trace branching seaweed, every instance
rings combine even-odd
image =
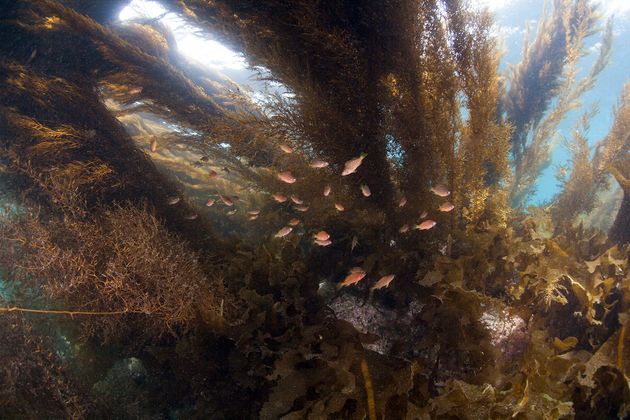
[[[107,22],[113,2],[43,0],[0,5],[0,163],[11,201],[0,218],[0,334],[3,338],[0,403],[8,416],[101,418],[109,416],[257,418],[590,418],[627,417],[630,412],[627,363],[628,247],[612,245],[604,234],[572,222],[591,209],[610,172],[628,190],[628,91],[621,97],[612,130],[590,159],[587,134],[591,113],[585,113],[567,144],[572,154],[572,171],[561,175],[563,191],[549,207],[514,211],[509,202],[522,209],[548,159],[558,124],[592,85],[610,58],[611,23],[606,28],[598,60],[584,79],[576,79],[585,39],[597,32],[598,11],[588,0],[556,0],[512,75],[504,97],[491,16],[460,1],[403,1],[164,0],[167,10],[244,53],[252,66],[287,90],[257,102],[225,76],[184,60],[160,18],[124,23]],[[629,231],[623,203],[610,239],[622,244]],[[38,336],[30,323],[69,344],[64,352]],[[340,175],[349,159],[362,159],[352,174]]]
[[[538,28],[536,39],[531,47],[526,44],[523,61],[515,69],[510,81],[510,87],[503,107],[506,111],[508,120],[516,126],[512,136],[512,152],[514,167],[514,176],[511,187],[510,198],[513,207],[523,207],[529,197],[535,190],[535,183],[542,170],[548,166],[551,152],[554,132],[567,113],[579,106],[579,98],[593,86],[598,75],[605,67],[609,61],[612,41],[612,20],[607,24],[598,58],[587,75],[581,80],[576,80],[578,60],[583,56],[584,40],[596,32],[596,24],[599,17],[596,7],[586,0],[570,1],[559,0],[554,2],[553,11],[542,20]],[[544,115],[553,99],[554,103],[550,111]]]
[[[96,334],[105,338],[123,335],[130,328],[144,330],[148,338],[169,331],[173,332],[189,327],[196,320],[198,307],[212,308],[215,314],[214,324],[219,327],[221,301],[229,298],[222,292],[223,284],[211,284],[202,272],[196,255],[174,237],[168,234],[150,211],[131,207],[119,207],[106,212],[98,220],[90,221],[71,220],[68,213],[64,222],[54,221],[45,222],[32,215],[19,216],[15,221],[3,220],[2,242],[6,244],[2,253],[3,266],[11,266],[10,277],[5,281],[14,282],[26,297],[31,291],[42,294],[62,308],[71,308],[75,312],[109,312],[112,316],[85,320],[83,326],[85,335]],[[118,315],[130,314],[125,321],[126,328],[121,328]],[[225,311],[222,317],[230,317]]]

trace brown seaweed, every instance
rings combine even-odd
[[[0,311],[0,333],[8,344],[2,353],[0,408],[10,416],[100,418],[109,416],[253,418],[599,418],[628,416],[628,260],[627,193],[610,236],[574,223],[577,217],[592,210],[610,172],[627,191],[628,94],[622,94],[612,130],[590,159],[587,134],[591,112],[586,112],[568,144],[572,154],[572,170],[551,207],[522,209],[549,154],[551,135],[608,62],[612,27],[607,25],[600,57],[585,80],[575,79],[584,39],[596,32],[597,12],[589,1],[557,0],[513,74],[505,97],[499,73],[499,52],[491,33],[492,17],[459,1],[164,1],[169,10],[215,34],[292,93],[268,97],[263,108],[249,100],[236,84],[181,59],[168,30],[152,19],[123,24],[108,22],[114,5],[108,2],[42,0],[1,5],[0,43],[0,164],[10,200],[20,207],[0,217],[0,260],[4,309],[19,308],[41,312]],[[430,231],[400,231],[400,225],[415,223],[424,209],[438,222]],[[142,363],[142,375],[117,382],[123,359]],[[441,199],[430,190],[438,184],[450,192],[454,211],[437,213]],[[369,273],[360,283],[341,289],[337,286],[353,266]],[[297,197],[309,208],[305,213],[270,199],[276,193]],[[345,161],[367,154],[357,174],[340,177]],[[330,247],[312,246],[312,234],[324,229],[331,235]],[[388,288],[370,290],[376,279],[391,272],[397,277]],[[272,235],[297,216],[301,220],[285,238]],[[63,358],[52,338],[62,336],[72,344]],[[289,170],[297,179],[294,185],[281,182],[276,174]],[[316,158],[330,163],[325,169],[308,166]],[[179,128],[171,131],[155,122],[163,120]],[[359,189],[364,183],[373,193],[367,198]],[[207,208],[208,195],[218,203]],[[321,193],[330,184],[332,197]],[[256,220],[245,219],[256,208]]]

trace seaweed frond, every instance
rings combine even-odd
[[[33,215],[23,215],[13,219],[2,219],[1,238],[3,245],[0,257],[3,266],[11,267],[8,282],[20,290],[27,288],[41,294],[62,307],[58,311],[71,307],[73,313],[89,313],[106,312],[113,316],[84,320],[82,326],[86,335],[98,335],[105,338],[120,337],[126,329],[140,327],[149,338],[190,327],[197,321],[198,306],[213,307],[219,314],[220,301],[229,298],[221,291],[224,285],[208,281],[201,268],[197,255],[176,237],[168,233],[150,210],[126,206],[109,210],[96,220],[74,220],[68,215],[65,220],[44,222]],[[115,315],[128,315],[123,329]]]
[[[597,77],[609,62],[612,42],[612,20],[609,21],[604,32],[598,58],[591,68],[589,74],[580,80],[576,80],[578,62],[583,55],[584,40],[596,32],[596,24],[600,16],[596,7],[587,0],[571,1],[555,1],[552,15],[546,17],[540,24],[536,40],[533,45],[527,49],[527,55],[512,75],[510,87],[504,107],[508,118],[516,127],[512,135],[512,149],[514,169],[514,176],[511,187],[510,198],[513,207],[523,207],[528,199],[535,190],[535,184],[539,175],[549,164],[556,129],[568,112],[578,107],[580,97],[594,85]],[[554,100],[554,107],[547,112],[548,105]]]

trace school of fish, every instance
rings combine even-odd
[[[290,200],[293,204],[294,211],[305,212],[309,210],[309,206],[304,204],[304,200],[294,194],[286,195],[278,191],[270,195],[278,203],[284,203]],[[359,267],[353,267],[337,287],[341,288],[357,284],[367,277],[368,273]],[[341,172],[341,176],[347,176],[357,172],[368,154],[362,153],[357,157],[346,161]],[[214,197],[208,198],[205,205],[210,208],[218,202],[229,208],[234,207],[237,196],[230,196],[223,194],[218,194]],[[425,209],[419,213],[420,222],[413,225],[414,229],[423,231],[432,229],[437,225],[436,221],[427,218],[429,214]],[[291,234],[296,226],[300,225],[301,220],[297,218],[292,218],[274,234],[274,238],[284,238]],[[313,243],[318,246],[325,247],[331,245],[333,242],[330,234],[324,230],[320,230],[313,233]],[[372,291],[388,287],[397,275],[387,274],[380,277],[378,281],[371,287]],[[437,184],[430,188],[431,192],[439,197],[448,197],[450,193],[449,189],[443,184]],[[294,184],[298,179],[289,171],[282,171],[277,173],[277,178],[287,184]],[[320,159],[310,161],[309,167],[316,169],[321,169],[329,167],[329,163]],[[451,202],[447,201],[440,204],[436,211],[447,213],[452,211],[455,207]],[[249,221],[257,220],[261,213],[261,209],[253,209],[246,212]],[[366,198],[370,197],[372,193],[367,183],[360,183],[361,194]],[[286,144],[277,145],[282,152],[288,155],[294,153],[294,148]],[[170,196],[166,201],[169,206],[174,206],[181,201],[181,196]],[[326,184],[322,193],[324,197],[329,197],[332,192],[331,184]],[[401,235],[410,231],[410,225],[405,223],[397,230]],[[407,203],[407,198],[403,195],[397,200],[398,207],[403,208]],[[183,217],[187,220],[195,220],[199,217],[197,213],[188,213]],[[157,150],[157,141],[154,137],[150,143],[150,149],[154,154]],[[345,211],[345,207],[340,202],[334,202],[334,208],[339,212]],[[211,169],[208,173],[208,179],[215,179],[219,177],[219,173]],[[359,242],[355,235],[351,242],[351,253],[355,249]],[[232,208],[225,215],[232,215],[237,212],[237,208]],[[200,161],[207,162],[208,158],[204,156]],[[229,173],[228,168],[223,168],[224,172]]]

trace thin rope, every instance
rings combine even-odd
[[[626,325],[624,324],[621,329],[620,331],[617,348],[617,367],[621,370],[623,371],[623,359],[624,343],[626,331]]]
[[[107,311],[103,312],[91,311],[78,311],[56,310],[35,309],[15,307],[0,307],[0,311],[13,312],[13,311],[18,312],[39,313],[54,314],[68,315],[72,316],[77,315],[115,315],[131,313],[144,313],[144,312],[124,310],[122,311]]]

